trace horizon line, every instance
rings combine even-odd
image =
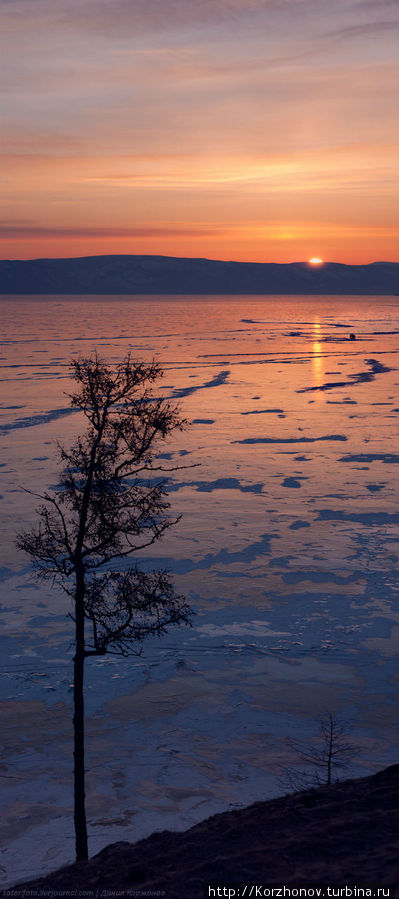
[[[159,253],[102,253],[100,254],[88,254],[80,256],[68,256],[20,258],[1,258],[0,263],[21,263],[67,261],[89,259],[118,258],[148,258],[171,259],[191,261],[200,261],[241,265],[275,265],[280,266],[305,265],[315,270],[320,270],[330,265],[339,265],[349,267],[363,267],[375,265],[399,265],[399,260],[373,260],[372,262],[356,263],[341,262],[336,260],[323,260],[320,264],[316,265],[312,264],[309,259],[299,260],[294,260],[289,262],[264,261],[225,259],[216,259],[203,256],[178,256]]]

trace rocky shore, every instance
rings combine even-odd
[[[70,865],[46,876],[3,891],[2,896],[52,895],[121,896],[162,896],[168,899],[201,899],[208,884],[221,887],[242,884],[262,886],[279,885],[392,885],[399,882],[399,764],[366,778],[341,782],[329,788],[317,788],[254,804],[246,808],[216,815],[184,832],[161,832],[137,843],[120,842],[109,846],[87,862]]]

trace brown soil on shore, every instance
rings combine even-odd
[[[14,898],[36,889],[38,895],[72,895],[74,890],[93,896],[141,896],[161,895],[168,899],[202,899],[207,884],[223,886],[237,884],[276,885],[391,885],[399,883],[399,764],[370,777],[340,783],[331,787],[309,790],[214,816],[182,833],[164,831],[134,844],[124,842],[111,845],[87,862],[68,866],[50,875],[12,888]]]

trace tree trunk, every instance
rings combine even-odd
[[[84,589],[84,583],[82,578],[77,577],[76,600],[75,604],[76,640],[74,663],[74,716],[73,720],[74,730],[74,812],[76,857],[77,861],[88,859],[88,848],[85,803],[85,774],[84,751],[84,695],[83,691],[84,679],[85,646],[84,639],[84,609],[83,605]]]
[[[334,738],[334,722],[330,717],[329,726],[329,738],[328,747],[327,770],[327,785],[329,786],[331,785],[332,763],[332,758]]]

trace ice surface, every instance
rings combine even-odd
[[[169,567],[197,613],[192,625],[145,644],[143,655],[124,660],[109,657],[87,663],[87,799],[91,853],[116,839],[136,840],[156,829],[186,827],[214,812],[278,794],[280,766],[290,760],[288,738],[308,737],[317,731],[316,715],[332,709],[352,721],[351,739],[361,750],[354,773],[368,773],[396,760],[395,652],[399,620],[398,597],[399,515],[397,511],[399,449],[395,426],[398,401],[399,306],[388,297],[59,298],[2,298],[3,354],[0,369],[0,448],[2,557],[0,561],[3,745],[0,766],[3,797],[3,851],[0,860],[0,883],[5,884],[55,868],[73,858],[71,681],[73,649],[65,595],[33,581],[28,561],[15,550],[15,533],[34,522],[35,499],[20,487],[39,491],[57,484],[55,446],[58,439],[68,443],[83,426],[82,418],[68,409],[68,360],[96,349],[112,363],[129,351],[139,359],[158,358],[166,372],[159,392],[180,402],[184,416],[196,424],[163,447],[159,457],[167,465],[201,463],[199,468],[172,472],[168,481],[173,512],[184,517],[141,563]]]

